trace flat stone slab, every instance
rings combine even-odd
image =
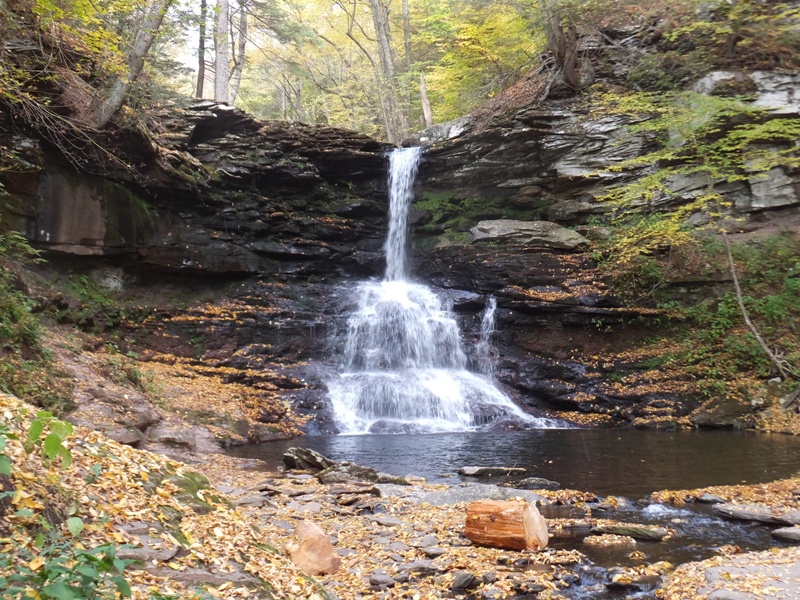
[[[706,585],[697,591],[698,595],[708,594],[708,600],[797,600],[800,587],[800,548],[793,547],[778,552],[768,551],[753,553],[747,553],[731,557],[721,564],[709,567],[705,571]]]
[[[725,518],[734,520],[751,521],[755,521],[769,524],[790,525],[800,525],[800,510],[792,510],[782,511],[772,508],[763,506],[725,503],[713,505],[712,510],[717,514]]]
[[[772,532],[772,536],[778,539],[795,542],[800,542],[800,526],[795,526],[793,527],[786,527],[777,529]]]
[[[596,534],[610,534],[630,537],[635,539],[653,541],[660,541],[669,534],[667,529],[660,527],[623,523],[615,523],[613,524],[601,524],[596,526],[591,529],[591,533]]]

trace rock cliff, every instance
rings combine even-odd
[[[231,107],[209,102],[163,111],[151,125],[151,133],[126,132],[99,140],[116,156],[76,169],[70,158],[30,133],[5,140],[24,150],[31,168],[28,173],[2,175],[9,195],[2,210],[3,221],[24,232],[51,260],[51,271],[79,273],[122,300],[137,298],[124,312],[82,323],[84,327],[114,330],[124,349],[149,360],[182,360],[213,371],[220,380],[248,385],[310,417],[306,432],[335,431],[325,401],[325,372],[334,367],[350,285],[384,270],[381,249],[386,225],[385,144],[356,133],[328,127],[259,121]],[[529,410],[595,415],[603,422],[673,426],[698,406],[678,378],[642,367],[643,358],[629,353],[649,330],[654,310],[620,306],[584,246],[533,245],[523,240],[468,244],[465,232],[485,219],[544,219],[579,228],[588,238],[606,235],[601,228],[585,225],[606,208],[595,199],[609,186],[640,175],[642,171],[595,175],[597,170],[643,151],[646,138],[626,138],[622,119],[590,116],[579,105],[562,102],[543,105],[532,99],[482,124],[467,118],[442,129],[446,134],[426,150],[418,185],[419,199],[414,215],[415,275],[449,295],[464,325],[467,341],[476,340],[481,312],[490,294],[498,300],[498,381]],[[732,200],[732,215],[747,220],[743,227],[755,227],[775,215],[795,219],[800,205],[799,174],[781,171],[763,179],[737,182],[725,191]],[[764,101],[783,114],[797,115],[796,76],[753,74]],[[283,413],[255,409],[256,420],[273,424]],[[705,182],[686,180],[680,197],[691,197]],[[244,437],[266,439],[252,427]],[[686,289],[706,282],[681,282]]]

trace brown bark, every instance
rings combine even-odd
[[[229,29],[230,23],[229,4],[228,0],[218,0],[215,15],[215,33],[214,40],[215,46],[214,79],[215,83],[214,92],[214,100],[218,102],[228,102],[229,96],[230,66],[230,40]]]
[[[90,124],[98,128],[104,127],[123,104],[126,96],[132,84],[138,77],[144,66],[145,60],[166,13],[173,0],[155,0],[144,9],[142,24],[136,34],[127,57],[127,73],[117,78],[105,93],[103,100],[95,107],[89,118]]]
[[[425,77],[423,72],[420,73],[420,97],[426,129],[432,127],[433,123],[432,108],[428,97]]]
[[[207,7],[207,0],[201,0],[200,11],[199,33],[198,46],[198,70],[195,96],[199,99],[203,99],[205,76],[206,33]]]
[[[408,0],[402,0],[403,29],[404,37],[405,65],[406,70],[410,69],[412,62],[412,46],[411,37],[410,14]]]
[[[515,501],[504,501],[485,500],[470,503],[467,507],[465,530],[465,536],[475,544],[492,547],[515,550],[541,550],[547,546],[548,536],[546,523],[534,504]]]
[[[245,57],[248,27],[248,17],[247,8],[245,0],[240,0],[239,5],[239,21],[237,43],[233,56],[234,69],[231,75],[228,97],[229,102],[233,103],[237,97],[242,78],[245,61]]]

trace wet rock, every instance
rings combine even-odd
[[[525,473],[527,469],[516,467],[493,467],[471,466],[466,466],[459,469],[458,472],[460,475],[477,477],[488,476],[507,476],[513,474]]]
[[[557,490],[561,488],[561,484],[557,482],[543,478],[537,477],[531,477],[509,484],[516,489],[535,490],[539,489],[542,490]]]
[[[361,482],[378,482],[378,472],[373,468],[362,466],[349,462],[341,462],[328,467],[315,475],[321,483],[330,484]]]
[[[770,524],[793,525],[800,525],[800,510],[788,510],[780,513],[769,507],[753,505],[733,504],[724,503],[713,505],[712,510],[717,514],[728,519],[748,521],[755,521]]]
[[[547,589],[545,585],[535,580],[517,580],[512,582],[512,587],[518,594],[529,595],[535,595]]]
[[[311,449],[298,447],[293,447],[286,450],[283,455],[283,462],[288,468],[302,470],[313,470],[320,471],[337,465],[334,461]]]
[[[591,533],[596,534],[610,534],[622,536],[627,536],[636,539],[654,541],[660,541],[670,533],[665,528],[631,524],[602,524],[596,526],[591,529]]]
[[[800,527],[795,526],[793,527],[789,527],[779,528],[772,531],[772,536],[778,539],[795,542],[800,542]]]
[[[636,540],[629,536],[623,536],[612,534],[602,534],[598,535],[591,535],[584,538],[583,543],[587,545],[599,547],[631,547],[636,546]]]
[[[292,561],[305,573],[311,576],[323,574],[332,574],[337,571],[341,563],[341,559],[320,527],[311,521],[305,520],[296,526],[295,533],[298,543],[287,547]]]
[[[699,496],[696,499],[697,502],[707,504],[716,504],[725,503],[724,499],[720,498],[720,497],[713,494],[708,493],[704,493]]]
[[[578,233],[551,222],[545,221],[489,220],[479,222],[470,232],[473,242],[480,241],[508,242],[523,244],[529,246],[542,247],[569,250],[574,250],[583,245],[588,244],[589,240]]]

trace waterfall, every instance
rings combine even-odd
[[[489,295],[481,321],[480,337],[476,347],[476,356],[478,363],[478,368],[483,375],[490,378],[494,377],[495,363],[491,338],[495,330],[496,299]]]
[[[362,282],[356,289],[357,307],[349,319],[341,373],[328,384],[330,401],[337,423],[342,433],[390,433],[470,430],[503,423],[523,424],[527,427],[549,427],[547,420],[533,418],[522,411],[485,377],[467,370],[467,355],[462,347],[459,329],[453,314],[428,287],[408,280],[407,251],[408,214],[413,197],[413,185],[421,154],[420,148],[396,149],[390,156],[389,193],[390,202],[388,235],[384,246],[387,267],[383,280]],[[481,335],[487,345],[493,328],[494,298],[484,314],[486,333]]]

